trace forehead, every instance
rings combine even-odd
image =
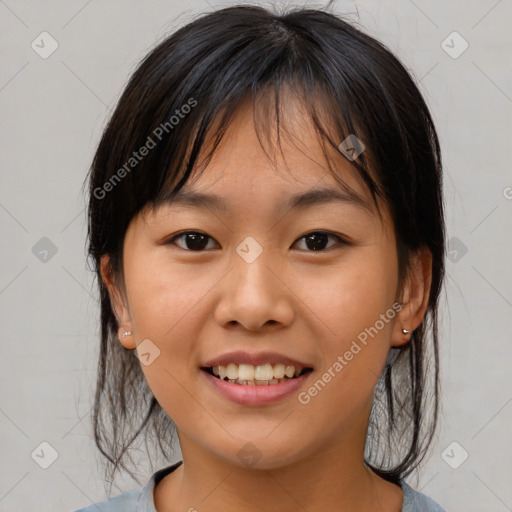
[[[273,213],[282,213],[287,210],[296,211],[304,211],[315,206],[328,205],[347,205],[357,209],[360,213],[370,216],[375,214],[374,208],[365,198],[352,191],[341,190],[334,187],[322,186],[316,186],[313,188],[287,194],[275,194],[281,201],[275,203]],[[202,192],[196,187],[189,187],[174,194],[170,194],[163,199],[162,203],[172,208],[184,207],[200,210],[208,210],[227,215],[232,215],[235,209],[232,201],[225,196],[212,192]],[[255,198],[261,206],[273,194],[269,192],[264,199],[260,196]]]
[[[375,207],[370,193],[355,169],[343,155],[326,145],[322,145],[318,136],[300,103],[290,98],[286,103],[280,121],[281,129],[277,140],[277,133],[261,133],[255,123],[256,112],[251,102],[244,102],[234,114],[224,135],[206,166],[193,171],[185,186],[178,192],[171,191],[163,195],[159,205],[213,210],[225,214],[232,214],[237,204],[248,206],[248,202],[255,206],[274,204],[274,214],[286,209],[301,210],[317,205],[344,204],[365,215],[375,215]],[[198,158],[200,163],[210,149],[217,127],[214,122]],[[326,156],[326,151],[336,177],[331,174]],[[275,128],[271,122],[267,124]]]

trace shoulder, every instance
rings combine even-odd
[[[154,506],[153,493],[155,485],[165,476],[180,466],[183,461],[179,461],[154,473],[144,487],[139,487],[121,494],[99,503],[95,503],[83,508],[73,511],[74,512],[157,512]]]
[[[400,482],[403,489],[403,507],[401,512],[447,512],[439,504],[424,494],[413,489],[406,482]]]
[[[139,486],[139,488],[128,491],[99,503],[89,505],[89,506],[73,511],[74,512],[98,512],[99,509],[103,512],[136,512],[138,508],[139,499],[141,496],[143,488]]]

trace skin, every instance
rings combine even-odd
[[[253,125],[252,108],[242,105],[206,171],[185,188],[222,196],[232,209],[230,214],[175,205],[162,207],[157,212],[133,218],[124,240],[124,286],[118,286],[109,271],[108,256],[102,257],[102,271],[121,330],[133,333],[119,341],[130,350],[149,337],[161,353],[149,366],[140,365],[157,400],[177,426],[184,464],[160,481],[153,494],[158,512],[197,510],[212,512],[231,510],[282,512],[335,510],[400,512],[403,497],[401,488],[378,477],[364,463],[363,453],[373,392],[390,348],[409,342],[402,329],[414,330],[422,321],[426,310],[431,279],[431,255],[427,249],[418,252],[412,260],[411,272],[401,290],[398,286],[398,263],[394,228],[387,206],[381,202],[385,222],[355,205],[341,202],[314,206],[303,212],[283,209],[289,195],[322,186],[341,189],[327,169],[314,131],[298,103],[288,100],[286,114],[303,149],[283,139],[285,161],[279,156],[276,169],[261,148]],[[398,300],[404,307],[307,405],[300,404],[296,393],[274,404],[256,407],[238,405],[225,398],[203,379],[199,367],[210,358],[235,350],[276,351],[307,363],[315,369],[300,391],[304,391],[328,369],[366,327],[372,326]],[[337,156],[338,173],[349,186],[371,204],[371,197],[346,158]],[[202,253],[188,249],[186,236],[169,243],[171,236],[189,229],[209,235]],[[331,232],[353,242],[345,246],[334,236],[327,239],[321,252],[308,247],[303,236],[317,231]],[[250,265],[236,253],[236,247],[250,235],[264,250]],[[248,442],[254,443],[262,458],[252,467],[245,466],[236,453]]]

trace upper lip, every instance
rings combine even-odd
[[[229,364],[248,364],[256,366],[260,365],[269,364],[273,365],[277,364],[292,365],[296,368],[312,368],[312,366],[284,355],[274,352],[268,352],[250,353],[242,351],[236,351],[218,356],[205,362],[201,367],[227,366]]]

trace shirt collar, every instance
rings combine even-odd
[[[137,512],[157,512],[154,503],[154,489],[157,483],[165,477],[165,476],[173,471],[183,463],[183,461],[179,461],[179,462],[159,470],[154,473],[146,485],[142,490],[137,503]]]

